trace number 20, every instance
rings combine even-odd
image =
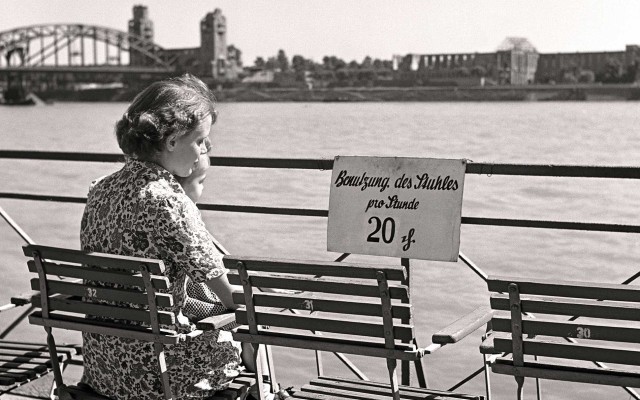
[[[368,235],[367,240],[369,242],[379,242],[380,238],[376,236],[379,231],[382,231],[382,238],[383,242],[388,244],[392,242],[395,234],[395,222],[392,218],[388,217],[382,222],[378,217],[373,216],[369,218],[368,223],[371,224],[375,221],[375,227],[373,231]],[[388,224],[391,226],[388,228]],[[389,236],[386,235],[389,233]]]

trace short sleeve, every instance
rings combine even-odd
[[[156,240],[162,259],[169,260],[178,268],[183,268],[194,282],[203,282],[220,276],[228,272],[221,259],[225,256],[216,248],[196,206],[185,195],[175,194],[165,198],[158,199],[154,223]]]
[[[106,175],[99,177],[92,181],[89,187],[89,192],[91,192],[96,186],[99,183],[105,178],[108,176]]]

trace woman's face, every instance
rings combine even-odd
[[[208,138],[212,128],[212,116],[206,116],[195,129],[183,135],[177,137],[169,138],[160,158],[160,162],[163,167],[173,174],[182,177],[186,177],[190,175],[201,154],[205,154],[207,151],[206,139]]]
[[[204,182],[206,178],[206,171],[204,171],[196,176],[190,176],[187,182],[182,185],[184,190],[186,194],[194,203],[198,202],[203,192],[204,186]]]

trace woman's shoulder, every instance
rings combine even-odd
[[[164,180],[150,182],[140,189],[138,194],[139,200],[143,203],[146,208],[156,209],[161,212],[166,212],[178,214],[182,217],[190,216],[193,212],[192,208],[197,209],[195,205],[186,195],[178,184],[173,184]]]
[[[184,202],[184,192],[179,190],[179,185],[165,180],[155,180],[147,183],[147,184],[140,188],[141,195],[153,201],[160,201],[169,200],[175,202]]]
[[[89,186],[89,192],[90,192],[102,181],[110,175],[104,175],[102,176],[97,178],[92,181]]]

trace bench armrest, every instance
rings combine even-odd
[[[235,322],[235,311],[209,317],[196,322],[196,328],[205,331],[216,330]]]
[[[26,305],[31,304],[32,299],[40,294],[40,292],[36,291],[29,291],[31,292],[22,293],[16,296],[11,297],[11,304],[15,305],[16,306],[22,306]]]
[[[432,337],[432,342],[443,345],[457,342],[465,338],[469,334],[485,324],[491,319],[493,313],[489,306],[483,306],[464,316],[445,328],[436,333]]]

